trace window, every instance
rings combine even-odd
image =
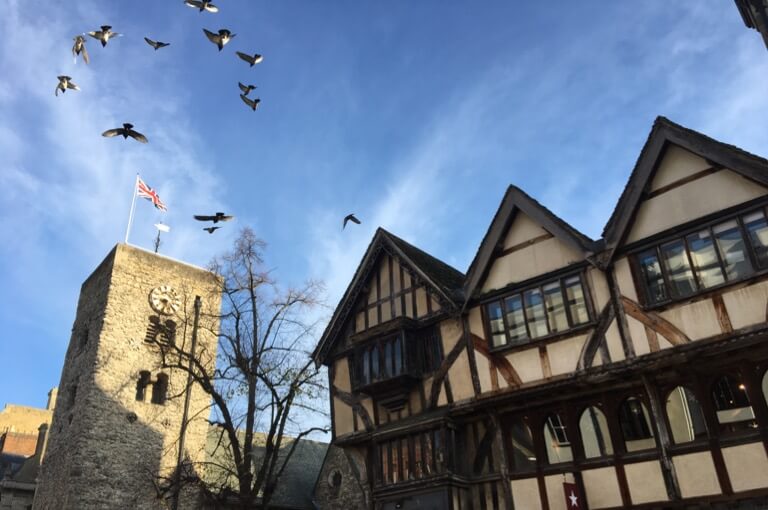
[[[443,361],[441,336],[438,327],[431,327],[407,333],[402,332],[379,339],[365,345],[357,350],[355,356],[355,369],[358,386],[366,386],[376,382],[383,381],[406,374],[428,373],[438,369]],[[416,359],[419,359],[419,366],[414,366]]]
[[[753,429],[757,427],[755,416],[746,391],[746,386],[737,377],[730,375],[725,375],[716,380],[712,389],[712,395],[718,421],[722,432],[734,432],[747,429]]]
[[[152,387],[152,392],[151,403],[160,405],[164,404],[167,398],[168,382],[168,376],[163,373],[158,373],[157,378]]]
[[[679,444],[694,441],[694,440],[706,438],[707,431],[703,414],[701,407],[693,392],[682,386],[678,386],[671,391],[668,396],[666,402],[666,411],[674,443]]]
[[[594,406],[589,406],[581,415],[579,422],[579,427],[586,458],[595,458],[614,454],[608,428],[607,421],[602,411],[598,408]]]
[[[625,443],[626,452],[629,452],[652,448],[656,446],[655,440],[650,425],[650,419],[646,408],[641,400],[635,397],[629,397],[623,402],[619,408],[619,420]]]
[[[636,260],[648,304],[657,304],[673,299],[685,298],[703,290],[726,283],[747,278],[757,270],[768,268],[768,222],[762,209],[729,220],[711,225],[636,254]]]
[[[512,464],[512,471],[530,471],[536,469],[536,458],[532,435],[530,429],[521,416],[511,421],[508,427],[508,436],[511,449],[510,461]]]
[[[506,345],[519,345],[534,339],[562,332],[590,321],[584,289],[580,275],[575,275],[548,282],[536,287],[527,289],[487,304],[485,309],[488,320],[492,347],[500,347]]]
[[[439,452],[440,439],[442,432],[438,430],[431,430],[388,441],[379,444],[379,471],[381,483],[386,484],[394,484],[403,481],[422,479],[443,472],[444,468]]]
[[[547,452],[547,457],[550,464],[573,461],[573,456],[571,446],[568,438],[566,425],[559,414],[552,414],[547,417],[544,426],[544,436]]]

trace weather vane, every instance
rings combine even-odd
[[[161,244],[161,232],[170,232],[170,227],[161,222],[154,224],[157,230],[157,235],[154,241],[154,252],[157,253],[159,248]]]

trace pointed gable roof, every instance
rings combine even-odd
[[[714,166],[724,167],[761,184],[768,186],[768,161],[732,145],[726,144],[675,123],[664,117],[659,116],[656,120],[634,168],[613,212],[603,231],[605,251],[601,256],[602,262],[606,264],[612,260],[615,252],[628,233],[639,205],[651,182],[669,144],[676,145],[708,161]]]
[[[468,302],[479,285],[485,277],[494,259],[494,255],[499,251],[505,235],[514,220],[517,210],[521,211],[551,234],[584,255],[585,260],[595,254],[596,242],[574,228],[526,193],[516,186],[510,185],[488,229],[468,270],[465,285],[465,294]]]
[[[450,308],[457,309],[463,300],[462,287],[465,275],[451,266],[379,227],[367,249],[349,285],[334,312],[312,356],[317,364],[324,362],[363,289],[371,273],[375,269],[379,254],[384,250],[394,255],[438,295]]]

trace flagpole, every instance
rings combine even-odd
[[[133,188],[133,194],[126,233],[125,238],[125,244],[128,244],[128,240],[132,223],[134,213],[137,194],[138,185],[139,177],[139,173],[137,173]]]

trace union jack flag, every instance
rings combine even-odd
[[[167,208],[160,198],[156,191],[145,184],[141,178],[138,178],[137,183],[137,196],[150,200],[156,208],[162,211],[167,211]]]

